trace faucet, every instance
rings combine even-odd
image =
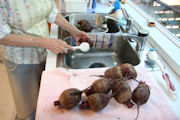
[[[126,26],[125,24],[126,29],[125,30],[122,28],[123,29],[125,33],[131,33],[131,29],[133,25],[133,19],[129,17],[129,16],[125,8],[121,7],[121,10],[125,19],[127,22]],[[122,25],[123,25],[123,24],[122,23]]]
[[[126,20],[126,23],[124,23],[117,18],[119,17],[115,17],[107,15],[103,16],[103,20],[106,21],[107,21],[107,19],[113,20],[114,21],[118,23],[119,23],[119,25],[121,28],[123,32],[127,33],[131,33],[131,29],[133,25],[133,21],[135,21],[130,17],[129,16],[126,10],[126,9],[121,7],[120,9],[121,9],[123,15],[125,20]],[[116,14],[121,14],[120,11],[121,10],[116,11],[117,13]],[[120,15],[116,15],[118,16]]]
[[[147,40],[147,36],[149,35],[149,31],[148,31],[144,29],[140,29],[139,31],[138,29],[138,34],[124,33],[121,34],[121,36],[125,39],[134,39],[137,43],[136,50],[139,51],[143,51]]]

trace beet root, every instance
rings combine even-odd
[[[100,78],[102,79],[97,79],[99,80],[94,81],[92,85],[84,90],[84,94],[85,92],[86,96],[89,96],[90,94],[97,93],[103,93],[107,94],[112,88],[112,87],[114,83],[116,81],[110,78]]]
[[[85,37],[81,37],[83,38],[80,38],[79,42],[81,43],[84,42],[88,42],[91,48],[92,46],[93,48],[93,43],[90,38]]]
[[[130,101],[132,97],[132,93],[129,85],[126,81],[117,81],[114,85],[112,89],[112,91],[113,93],[120,89],[122,89],[116,94],[118,95],[114,96],[115,100],[119,103],[123,103],[124,104],[128,103],[128,101]]]
[[[81,28],[81,30],[87,32],[91,32],[93,28],[90,23],[86,20],[82,20],[77,23],[80,24]]]
[[[130,79],[131,78],[136,78],[137,77],[137,73],[133,65],[128,63],[124,63],[126,64],[123,64],[119,67],[121,67],[121,70],[123,77]]]
[[[69,89],[68,89],[64,91],[63,92],[60,96],[59,99],[59,104],[62,108],[71,109],[77,105],[81,101],[81,97],[82,91],[79,90],[75,88],[71,88]],[[54,104],[55,106],[58,105],[57,101],[55,101]]]
[[[110,94],[99,93],[95,93],[88,96],[88,98],[87,102],[82,104],[82,106],[86,106],[87,107],[88,106],[91,110],[95,111],[99,111],[103,109],[105,106],[106,108],[106,105],[110,102],[108,101],[118,93],[120,89],[114,93]]]
[[[100,77],[109,78],[115,79],[118,80],[116,79],[120,80],[124,78],[123,77],[122,75],[120,66],[116,66],[114,67],[108,68],[104,73],[104,75],[90,75],[92,76],[96,76]]]
[[[148,85],[143,82],[140,82],[136,89],[134,90],[132,95],[132,99],[136,104],[141,105],[146,103],[150,95],[150,90]]]
[[[112,88],[114,83],[114,80],[110,78],[103,78],[96,80],[92,85],[92,87],[91,88],[93,93],[103,93],[107,94]]]
[[[102,109],[108,104],[109,100],[110,99],[108,95],[103,93],[94,93],[96,94],[91,94],[88,98],[88,103],[90,107],[90,109],[94,111],[98,111]]]
[[[117,79],[122,79],[123,77],[121,72],[121,68],[119,66],[115,66],[115,67],[110,68],[105,71],[104,76],[104,77],[108,78]]]
[[[139,106],[146,103],[150,95],[150,90],[148,85],[143,82],[140,82],[139,84],[135,89],[132,94],[132,98],[133,102],[135,102],[137,105],[137,112],[138,110],[136,118],[137,120],[139,113]]]

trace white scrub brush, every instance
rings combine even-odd
[[[166,83],[167,88],[169,93],[170,94],[172,99],[176,99],[177,98],[177,94],[175,92],[175,88],[172,82],[171,81],[169,76],[165,71],[158,59],[158,55],[154,48],[151,48],[147,54],[147,57],[151,63],[154,63],[155,62],[159,67],[162,72],[162,76]]]
[[[75,46],[72,48],[77,49],[79,49],[83,52],[88,52],[90,48],[90,46],[88,42],[82,42],[79,46]]]

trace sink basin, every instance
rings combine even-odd
[[[99,29],[101,30],[97,29],[92,32],[95,33],[95,32],[100,33],[116,33],[120,32],[120,28],[121,29],[113,19],[108,19],[104,20],[103,18],[104,14],[90,14],[80,13],[76,13],[78,14],[73,14],[67,15],[66,14],[65,19],[75,26],[76,26],[78,20],[84,19],[88,20],[89,23],[94,27],[101,27],[103,23],[106,23],[107,25],[107,30],[104,31],[104,29]],[[63,39],[68,36],[70,36],[70,32],[69,34],[68,32],[63,30],[64,29],[59,28],[59,35],[61,35],[61,39]]]
[[[104,21],[105,20],[103,19],[104,20],[100,22],[99,21],[100,18],[104,18],[102,16],[104,16],[104,14],[93,14],[90,16],[97,16],[94,18],[98,19],[95,21],[98,21],[98,22],[92,23],[96,25],[94,26],[97,26],[97,24],[101,24],[101,26],[103,22],[105,22],[107,24],[107,29],[108,29],[107,33],[109,33],[120,34],[118,33],[122,31],[123,32],[121,29],[122,28],[118,26],[116,21],[115,21],[112,19],[106,19],[106,21]],[[60,39],[64,39],[69,36],[71,36],[71,34],[66,31],[62,29],[61,28],[60,26],[58,31],[59,35],[58,38]],[[70,21],[70,19],[69,15],[66,15],[65,18],[67,21]],[[106,14],[105,14],[106,17],[108,15]],[[91,21],[90,21],[91,23],[93,22]],[[85,15],[83,14],[82,14],[81,15]],[[82,16],[80,17],[83,18]],[[74,17],[74,14],[73,15]]]
[[[114,66],[121,62],[118,59],[118,54],[117,54],[112,50],[104,49],[100,49],[96,48],[98,49],[91,49],[89,52],[85,53],[80,52],[82,51],[77,51],[75,52],[69,51],[69,53],[65,55],[65,63],[71,68],[76,69],[93,68],[105,67],[110,66]]]
[[[57,67],[62,67],[74,69],[84,69],[91,68],[110,67],[115,66],[119,64],[128,63],[130,63],[135,66],[139,64],[140,60],[138,55],[136,51],[131,47],[130,43],[121,36],[121,32],[123,32],[119,26],[118,27],[117,22],[112,19],[106,19],[107,26],[109,31],[105,34],[95,33],[97,34],[89,34],[89,35],[94,44],[95,43],[93,48],[91,48],[89,52],[85,53],[84,53],[79,50],[74,51],[74,52],[69,50],[67,54],[59,55],[58,54]],[[67,43],[71,45],[75,45],[72,39],[72,37],[67,37],[67,35],[63,37],[62,38],[63,33],[61,33],[60,35],[59,33],[59,38],[64,39]],[[102,18],[100,13],[99,15],[95,14],[94,16],[98,18]],[[102,47],[96,47],[96,43],[101,45],[101,44],[105,45]],[[108,37],[107,43],[108,44],[104,43],[104,35],[107,39]],[[70,19],[67,15],[65,18],[70,21]],[[113,38],[113,42],[110,46],[108,45],[112,43],[111,38]],[[97,41],[99,42],[101,43],[97,43]]]
[[[130,63],[134,65],[134,66],[139,64],[140,62],[140,60],[137,54],[131,46],[128,41],[124,40],[122,37],[118,36],[115,37],[113,44],[110,48],[91,48],[89,52],[85,53],[81,52],[80,50],[72,51],[69,50],[67,54],[61,55],[58,56],[58,67],[62,67],[74,69],[82,69],[91,68],[110,67],[115,66],[119,64],[128,63]],[[69,44],[72,42],[70,37],[65,41]]]

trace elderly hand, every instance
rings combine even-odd
[[[88,34],[82,31],[78,30],[77,31],[72,34],[72,35],[76,41],[78,45],[80,44],[79,41],[81,38],[87,38],[85,37],[89,38]]]
[[[73,50],[71,51],[75,51],[75,50],[72,46],[68,45],[65,41],[61,40],[53,39],[48,38],[46,42],[45,41],[43,47],[48,49],[54,53],[57,54],[62,53],[60,54],[67,53],[67,48]]]

